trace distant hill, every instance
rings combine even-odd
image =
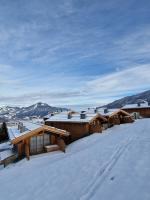
[[[48,105],[48,104],[40,102],[39,102],[35,104],[27,107],[21,107],[23,108],[16,107],[12,107],[8,106],[2,107],[0,109],[0,118],[5,119],[13,119],[17,118],[21,119],[27,117],[35,116],[40,117],[42,117],[48,114],[49,113],[58,111],[66,111],[69,109],[58,107],[53,107]]]
[[[110,108],[120,108],[125,105],[128,104],[130,104],[137,103],[140,99],[145,100],[149,102],[150,102],[150,90],[147,90],[147,91],[140,93],[139,93],[135,95],[125,97],[115,101],[106,105],[105,106],[105,107]]]

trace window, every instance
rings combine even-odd
[[[31,136],[30,145],[30,153],[33,154],[40,153],[44,151],[44,146],[49,145],[50,143],[50,134],[46,133],[41,135],[40,135],[32,137]]]

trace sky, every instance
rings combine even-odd
[[[28,1],[24,0],[0,0],[0,105],[18,105],[23,106],[32,104],[40,101],[45,102],[51,105],[81,105],[85,104],[92,105],[102,105],[122,97],[138,93],[150,89],[150,0],[144,0],[71,0],[32,0]]]

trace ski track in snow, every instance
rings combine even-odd
[[[112,155],[111,159],[107,162],[104,166],[100,167],[99,171],[95,174],[95,178],[90,182],[88,186],[85,190],[84,194],[81,195],[80,200],[90,200],[97,189],[99,189],[101,185],[103,182],[115,165],[120,157],[122,156],[128,146],[136,140],[138,140],[139,137],[134,135],[130,135],[124,143],[120,145],[119,146]],[[140,129],[140,132],[144,132],[146,128],[144,127],[142,131]],[[146,137],[145,142],[147,142],[147,138]],[[143,140],[142,141],[143,143]]]
[[[90,199],[93,195],[96,189],[98,189],[108,175],[109,173],[117,162],[119,158],[123,153],[127,147],[130,143],[132,141],[128,140],[127,143],[122,146],[119,146],[113,154],[110,160],[98,171],[97,172],[96,176],[95,176],[94,180],[91,181],[89,185],[86,189],[85,193],[81,196],[80,200],[86,200]]]

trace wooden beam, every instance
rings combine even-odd
[[[20,142],[21,141],[25,140],[30,137],[35,135],[43,130],[43,129],[41,126],[40,128],[30,131],[20,136],[19,136],[11,141],[12,144],[15,144]]]
[[[29,160],[30,158],[30,142],[28,138],[26,141],[25,139],[25,154],[27,159]]]
[[[47,131],[57,134],[57,135],[68,136],[71,134],[65,130],[59,129],[51,126],[45,125],[43,125],[44,130]]]
[[[64,130],[58,129],[54,127],[46,126],[48,125],[44,125],[34,130],[28,132],[20,136],[19,136],[11,141],[12,144],[16,144],[20,142],[21,141],[26,140],[26,139],[34,136],[43,131],[43,132],[47,131],[48,132],[54,133],[54,134],[68,137],[70,134],[70,133]]]
[[[110,115],[109,116],[109,117],[113,117],[114,115],[122,113],[123,114],[126,116],[132,116],[130,114],[123,110],[120,109],[114,112]]]

